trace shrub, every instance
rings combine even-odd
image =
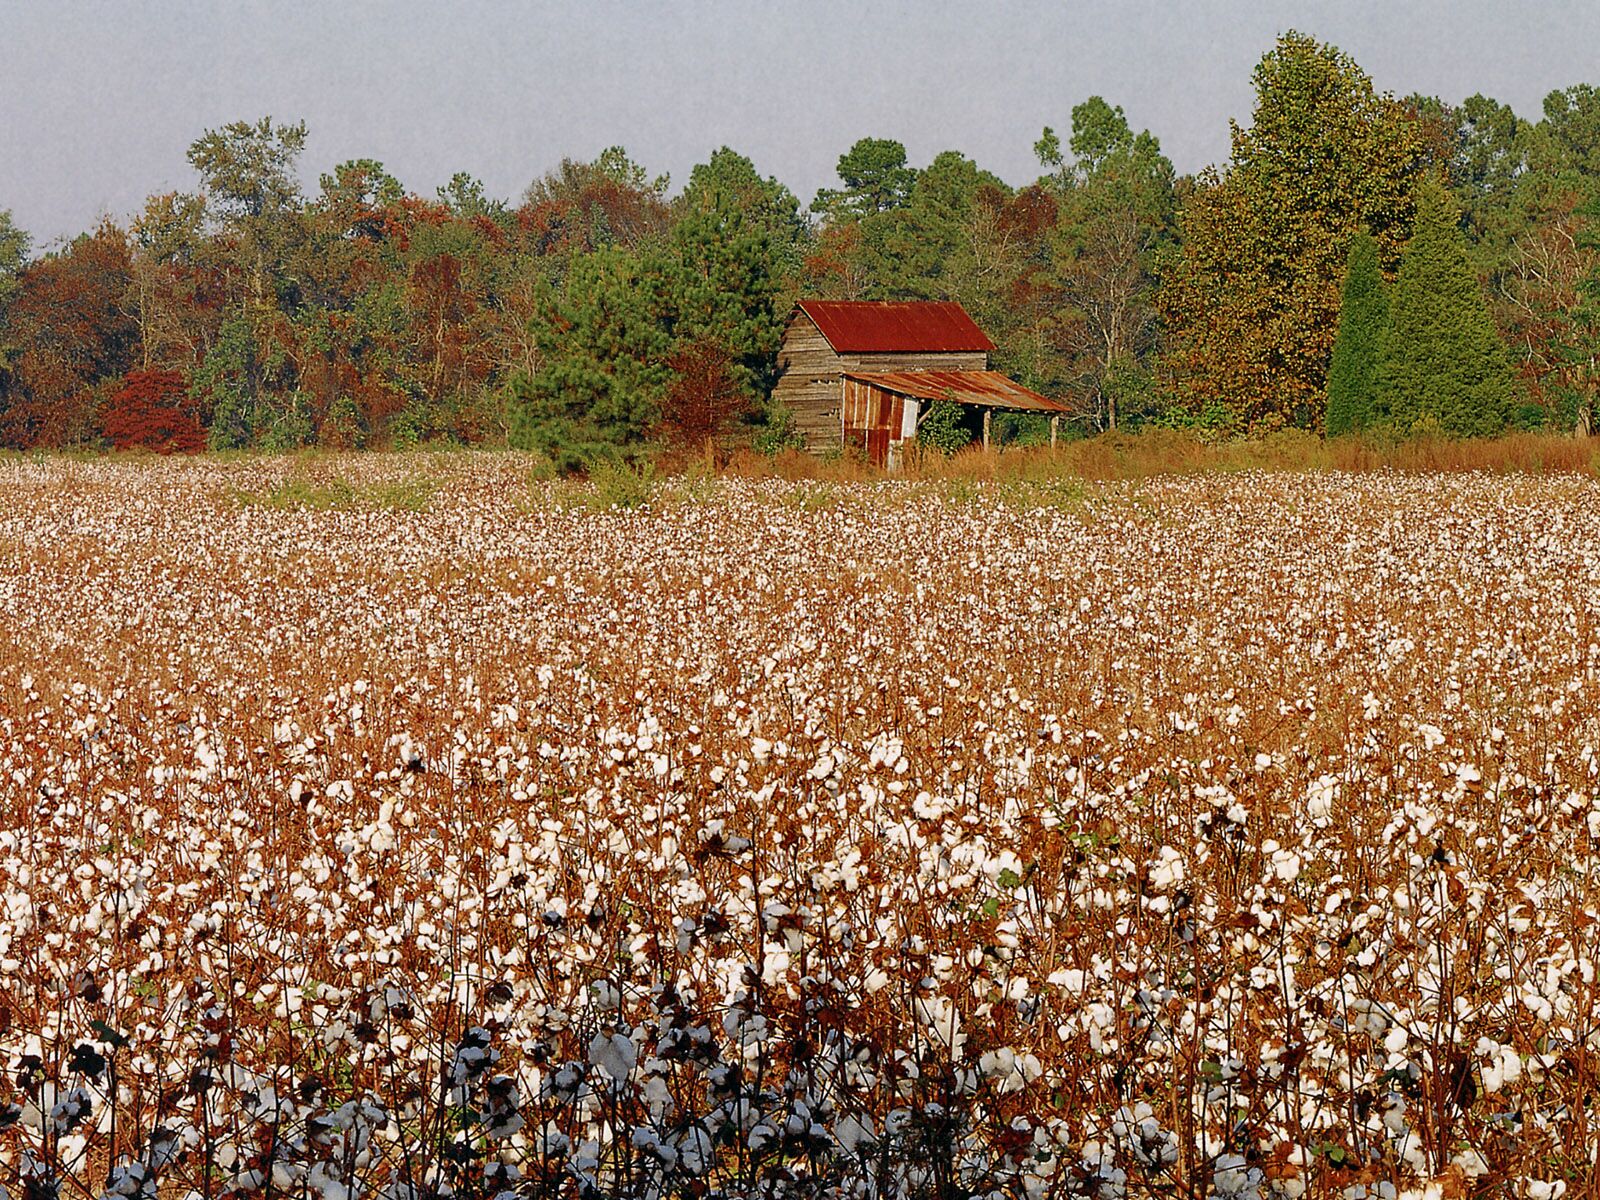
[[[966,425],[966,409],[957,402],[946,400],[936,400],[931,402],[918,427],[917,438],[919,445],[945,453],[951,453],[967,445],[973,439]]]
[[[620,459],[606,457],[597,459],[589,467],[589,491],[587,495],[588,507],[599,510],[632,510],[642,508],[649,503],[655,482],[655,468],[647,461],[631,464]]]
[[[766,420],[753,437],[752,446],[759,453],[772,458],[788,451],[804,451],[805,439],[795,426],[792,411],[780,404],[773,404],[768,409]]]

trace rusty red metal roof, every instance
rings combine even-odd
[[[801,300],[798,306],[816,325],[836,352],[988,352],[995,347],[958,302],[893,302]]]
[[[980,406],[1052,413],[1064,413],[1069,411],[1066,405],[1028,389],[997,371],[946,371],[928,370],[896,372],[848,372],[844,377],[873,385],[885,391],[924,400],[947,399]]]

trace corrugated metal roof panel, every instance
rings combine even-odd
[[[924,400],[950,399],[957,402],[989,407],[1056,413],[1069,412],[1065,404],[1036,393],[996,371],[928,371],[895,372],[848,372],[845,377],[867,383],[887,391]]]
[[[836,352],[848,353],[895,352],[988,352],[995,346],[957,302],[893,302],[801,300],[798,306],[814,322]]]

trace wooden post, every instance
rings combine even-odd
[[[983,412],[982,432],[983,444],[985,450],[989,449],[991,445],[991,425],[992,409],[985,408]]]
[[[1052,415],[1050,422],[1050,444],[1052,449],[1056,448],[1058,437],[1059,419],[1059,415]]]

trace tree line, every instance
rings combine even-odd
[[[371,159],[342,163],[306,191],[298,173],[307,128],[265,118],[208,131],[188,149],[198,189],[152,196],[129,221],[111,221],[37,255],[8,212],[0,212],[0,444],[12,447],[121,446],[173,450],[488,443],[539,449],[564,466],[651,445],[737,435],[769,450],[793,443],[787,415],[770,400],[781,328],[796,297],[959,300],[996,341],[995,367],[1072,405],[1080,433],[1157,423],[1221,434],[1274,431],[1492,434],[1511,428],[1593,431],[1600,374],[1600,88],[1582,84],[1550,93],[1536,121],[1482,95],[1460,102],[1386,95],[1338,48],[1289,32],[1257,65],[1251,124],[1234,126],[1228,163],[1179,177],[1151,132],[1134,132],[1121,109],[1096,96],[1072,108],[1066,139],[1047,127],[1036,143],[1040,177],[1016,189],[956,150],[914,168],[900,142],[864,137],[838,159],[838,182],[807,205],[735,150],[719,149],[675,192],[618,148],[549,170],[513,205],[462,173],[431,197],[417,196]]]

